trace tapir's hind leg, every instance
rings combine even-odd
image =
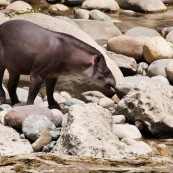
[[[60,110],[61,109],[59,105],[55,100],[53,96],[53,94],[55,86],[57,79],[58,78],[47,78],[46,81],[46,91],[48,103],[50,105],[47,107],[51,109],[55,108]]]
[[[5,103],[6,99],[5,94],[5,92],[2,85],[3,76],[4,74],[5,68],[0,65],[0,104],[1,104]]]
[[[18,100],[18,99],[16,91],[18,84],[20,76],[21,75],[17,75],[10,73],[9,74],[9,80],[7,86],[8,91],[11,99],[11,104],[13,105],[19,103],[21,102]]]

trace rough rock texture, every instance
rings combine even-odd
[[[87,0],[82,4],[82,8],[89,9],[98,9],[115,11],[119,10],[119,6],[116,1],[112,0]]]
[[[126,120],[131,121],[129,122],[141,121],[148,130],[154,135],[161,138],[173,136],[173,111],[172,107],[173,97],[172,98],[173,92],[173,88],[169,86],[151,82],[151,81],[146,80],[148,81],[142,81],[131,90],[117,105],[115,109],[115,113],[118,114],[122,114],[126,116]]]
[[[173,60],[169,59],[161,59],[156,61],[155,61],[150,64],[147,71],[147,76],[149,76],[149,77],[161,75],[167,77],[165,70],[166,66]]]
[[[120,36],[114,37],[108,40],[108,42],[107,46],[108,50],[114,52],[118,54],[121,54],[132,57],[139,61],[141,61],[143,58],[143,46],[145,42],[142,40],[141,39],[129,36],[122,35]]]
[[[143,49],[143,52],[145,60],[149,63],[150,63],[156,60],[161,59],[169,59],[173,57],[173,51],[170,46],[166,41],[164,38],[160,37],[154,37],[149,40],[150,41],[145,42]]]
[[[16,1],[6,7],[6,10],[12,10],[18,13],[28,12],[31,11],[32,7],[27,3],[22,1]]]
[[[118,2],[119,6],[125,9],[132,10],[140,12],[156,12],[165,11],[167,8],[166,7],[161,0],[151,0],[153,1],[149,0],[115,0]]]
[[[90,20],[75,19],[74,21],[78,24],[81,29],[89,35],[98,43],[101,45],[102,45],[106,44],[109,39],[123,34],[121,32],[113,23],[113,22],[100,21]]]
[[[153,37],[160,36],[160,35],[156,30],[145,27],[132,27],[134,28],[130,29],[126,32],[125,31],[125,35],[126,35],[134,37],[142,37],[140,36],[147,37]]]
[[[132,146],[128,146],[125,144],[119,141],[117,137],[113,134],[112,129],[112,117],[109,111],[95,104],[89,104],[85,105],[76,105],[71,107],[68,114],[67,118],[67,122],[65,126],[63,126],[62,135],[57,142],[52,152],[62,154],[68,155],[87,156],[91,156],[99,158],[109,158],[113,159],[122,158],[124,154],[127,156],[131,156],[135,154],[140,155],[147,154],[151,152],[151,150],[149,146],[142,142],[140,142]]]
[[[20,137],[18,133],[13,129],[11,128],[0,124],[0,156],[8,156],[24,154],[29,154],[33,152],[32,146],[30,144],[27,140],[20,139]]]
[[[47,108],[45,108],[33,105],[26,105],[28,106],[24,106],[16,107],[12,109],[6,114],[5,119],[5,123],[9,126],[16,128],[20,128],[19,129],[22,127],[22,123],[25,119],[28,116],[32,114],[45,115],[48,119],[52,120],[53,119],[53,115],[51,111]]]

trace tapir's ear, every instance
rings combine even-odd
[[[101,55],[103,54],[98,54],[100,55],[96,55],[94,58],[94,64],[98,64],[101,60],[102,56]]]

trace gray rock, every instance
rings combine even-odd
[[[82,8],[89,9],[96,9],[101,10],[99,9],[106,10],[115,11],[119,10],[119,6],[116,1],[112,0],[100,0],[98,4],[98,1],[96,0],[87,0],[82,4]]]
[[[142,81],[137,85],[119,102],[115,108],[115,113],[118,114],[124,114],[126,118],[126,120],[132,122],[141,121],[150,132],[154,135],[161,138],[173,136],[172,132],[173,128],[173,118],[172,99],[173,89],[171,86],[167,85],[162,85],[157,83],[151,82],[151,80],[143,81]]]
[[[18,13],[30,12],[32,9],[32,8],[28,3],[21,1],[16,1],[12,3],[6,7],[6,10],[12,10]]]
[[[61,133],[60,131],[50,131],[50,133],[52,140],[57,141],[58,138],[60,137]]]
[[[0,123],[4,125],[6,124],[5,121],[5,117],[8,111],[6,110],[2,110],[4,111],[0,111]]]
[[[125,9],[131,10],[139,12],[161,12],[166,10],[167,9],[166,7],[161,0],[152,0],[152,4],[150,0],[141,1],[141,0],[115,0],[118,2],[119,6]]]
[[[126,35],[134,37],[142,37],[140,36],[147,37],[152,37],[161,36],[156,30],[145,27],[135,27],[131,29],[129,29],[129,30],[125,32],[125,36]]]
[[[112,20],[109,16],[102,12],[98,10],[91,10],[89,14],[89,19],[103,21],[112,21]]]
[[[75,6],[82,5],[82,3],[86,0],[64,0],[64,4],[68,5],[69,6]]]
[[[65,105],[70,106],[77,104],[84,104],[86,103],[78,99],[74,98],[70,98],[66,100]]]
[[[53,4],[55,5],[51,5],[48,10],[49,12],[50,13],[54,15],[61,15],[67,13],[69,10],[70,9],[66,6],[62,4]]]
[[[137,64],[135,59],[131,57],[126,56],[119,54],[117,54],[113,52],[107,51],[107,55],[111,58],[112,61],[116,63],[123,73],[124,76],[128,76],[136,73],[137,68]]]
[[[61,127],[63,119],[63,115],[62,112],[57,109],[51,109],[52,113],[53,113],[53,117],[52,121],[55,125],[57,127]]]
[[[30,115],[26,118],[22,124],[22,131],[28,139],[32,141],[36,141],[40,136],[43,131],[46,130],[55,130],[56,128],[54,124],[46,117],[43,115],[37,115],[31,114],[33,115]]]
[[[114,134],[119,138],[121,139],[125,138],[129,137],[127,138],[137,139],[142,137],[140,132],[136,126],[128,124],[114,124],[113,127]]]
[[[101,107],[96,104],[87,104],[85,105],[75,105],[70,108],[69,114],[67,118],[67,124],[63,127],[62,131],[62,135],[59,139],[51,152],[60,154],[71,155],[93,157],[99,158],[116,159],[130,156],[139,155],[146,155],[151,153],[151,148],[146,144],[138,142],[132,146],[127,145],[119,141],[112,131],[112,116],[108,110]],[[80,111],[80,116],[78,115]]]
[[[125,116],[123,115],[113,115],[113,124],[124,124],[125,120]]]
[[[1,104],[0,107],[0,111],[4,111],[4,110],[8,111],[12,109],[12,107],[8,104]]]
[[[141,61],[143,60],[143,46],[145,42],[142,40],[138,38],[133,37],[124,35],[119,36],[115,37],[114,37],[108,40],[107,49],[110,51],[115,52],[115,53],[124,55],[135,58],[136,60]]]
[[[173,56],[173,51],[171,47],[165,39],[161,37],[152,37],[150,40],[146,41],[143,47],[143,52],[145,60],[149,63],[153,63],[151,62],[161,59],[171,59]]]
[[[60,95],[66,99],[68,99],[72,98],[70,94],[64,91],[62,91],[61,90]]]
[[[50,130],[45,129],[47,130],[44,130],[41,132],[39,137],[32,145],[34,151],[37,152],[42,150],[44,146],[48,145],[51,141],[52,140],[51,135],[49,131]]]
[[[137,73],[143,76],[145,76],[147,74],[148,66],[150,65],[146,64],[148,63],[142,62],[140,64],[139,62],[137,69]]]
[[[18,129],[21,129],[23,121],[24,121],[26,117],[32,114],[43,115],[49,119],[50,120],[54,119],[53,118],[53,115],[51,111],[47,108],[40,107],[33,105],[28,105],[24,106],[16,107],[12,109],[9,111],[8,112],[5,116],[5,124]]]
[[[89,19],[89,15],[90,11],[89,10],[81,9],[75,9],[74,14],[75,18],[78,19]]]
[[[51,141],[49,145],[48,144],[49,151],[53,149],[53,148],[56,143],[56,141]]]
[[[173,60],[172,60],[168,63],[167,64],[165,67],[165,69],[166,75],[170,82],[173,83]]]
[[[57,18],[66,22],[73,25],[74,26],[78,28],[80,27],[71,19],[65,16],[55,16],[55,18]]]
[[[5,126],[4,125],[0,124],[0,156],[11,156],[16,155],[29,154],[33,152],[33,151],[31,144],[27,141],[29,140],[24,140],[20,138],[19,134],[13,129],[9,127]]]
[[[113,23],[113,22],[100,21],[96,20],[91,20],[77,19],[73,20],[78,24],[81,29],[89,35],[98,43],[101,45],[107,44],[107,42],[110,38],[115,37],[123,34],[121,32]]]
[[[147,76],[151,77],[161,75],[165,77],[167,77],[165,70],[166,66],[173,60],[170,59],[163,59],[155,61],[149,65],[147,72]]]
[[[126,96],[124,95],[128,94],[129,91],[135,87],[135,85],[136,85],[141,81],[148,79],[148,77],[146,76],[130,76],[128,77],[124,77],[122,80],[117,83],[116,87],[118,91],[123,95],[121,96]]]
[[[91,102],[92,103],[96,103],[94,102],[98,103],[101,98],[105,98],[106,96],[100,92],[98,91],[89,91],[81,93],[80,98],[82,100],[87,103]]]

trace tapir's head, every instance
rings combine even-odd
[[[115,88],[116,82],[114,77],[112,73],[108,67],[107,66],[105,59],[101,53],[100,54],[94,57],[94,62],[93,60],[94,65],[93,66],[93,70],[92,79],[101,86],[106,88],[115,92]]]

